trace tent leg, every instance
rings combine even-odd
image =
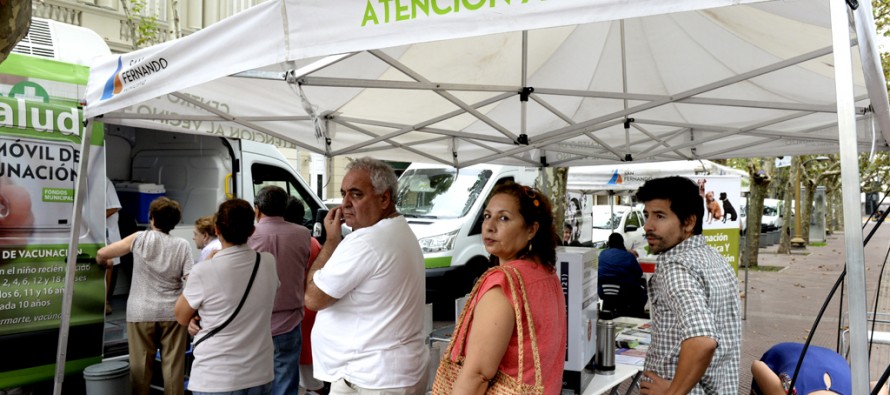
[[[76,263],[78,252],[78,239],[81,227],[82,220],[83,193],[87,187],[87,183],[92,134],[93,119],[89,119],[86,123],[82,136],[80,160],[80,165],[78,171],[78,181],[75,191],[71,228],[66,263],[66,272],[57,352],[54,389],[53,394],[58,395],[62,393],[62,384],[64,380],[65,366],[67,355],[67,344],[70,327],[70,321]],[[105,180],[97,180],[94,182],[105,182]]]
[[[849,298],[848,306],[850,321],[852,393],[861,394],[869,394],[869,357],[866,339],[866,301],[863,239],[860,224],[859,199],[860,195],[859,172],[857,153],[851,55],[849,19],[846,3],[839,1],[830,1],[831,19],[837,100],[837,109],[844,218],[845,252]]]

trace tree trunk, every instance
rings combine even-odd
[[[807,245],[810,243],[810,225],[812,221],[813,202],[817,186],[812,181],[808,180],[805,185],[806,189],[801,198],[802,202],[801,211],[801,234]]]
[[[172,31],[174,39],[182,37],[181,26],[179,11],[179,0],[171,0],[171,6],[173,15],[172,26]]]
[[[761,160],[757,158],[748,159],[747,169],[751,180],[750,190],[746,210],[747,215],[745,252],[742,264],[748,267],[758,267],[759,244],[761,229],[761,225],[763,210],[763,202],[769,186],[774,165],[774,161],[765,161],[762,169],[758,170],[756,164]]]
[[[18,42],[25,37],[29,30],[32,12],[32,4],[31,0],[0,0],[0,34],[0,62],[4,61]]]
[[[546,167],[544,171],[546,179],[546,183],[540,179],[536,182],[543,193],[545,193],[551,200],[555,231],[561,238],[562,226],[565,217],[566,201],[566,185],[568,172],[568,168],[564,167]]]
[[[779,244],[777,252],[781,254],[790,254],[791,250],[791,245],[790,241],[791,237],[790,232],[792,228],[792,202],[795,198],[795,192],[797,177],[800,170],[800,156],[793,157],[787,184],[784,196],[784,204],[781,210],[780,216],[784,219],[782,227],[780,229],[780,235]]]

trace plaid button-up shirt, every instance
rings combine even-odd
[[[662,378],[673,380],[678,364],[681,342],[688,338],[704,336],[717,340],[718,346],[708,367],[703,376],[692,390],[690,394],[737,394],[739,381],[741,330],[738,282],[733,269],[716,250],[706,245],[704,235],[694,235],[658,256],[655,275],[650,279],[649,286],[652,317],[652,340],[645,363],[645,369],[653,371]]]

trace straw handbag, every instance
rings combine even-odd
[[[512,377],[499,370],[490,382],[485,394],[498,395],[514,395],[518,394],[539,395],[543,394],[542,373],[536,335],[526,294],[524,283],[517,269],[513,267],[503,266],[497,266],[490,269],[477,281],[468,298],[467,304],[461,313],[453,336],[437,370],[432,389],[432,395],[450,395],[454,384],[462,368],[466,342],[466,330],[461,337],[461,330],[472,320],[475,304],[471,305],[475,298],[479,287],[489,275],[497,271],[503,272],[508,280],[515,316],[519,350],[518,377]],[[522,379],[524,368],[525,352],[524,339],[525,333],[522,316],[528,324],[528,328],[535,369],[535,385],[523,384]],[[452,351],[458,345],[459,357],[458,361],[451,361]],[[514,282],[514,276],[519,285],[519,291],[522,297],[517,297],[517,288]]]

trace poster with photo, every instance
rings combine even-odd
[[[741,204],[741,181],[739,176],[713,176],[703,175],[690,177],[699,186],[699,192],[703,199],[705,207],[703,221],[703,233],[709,245],[717,249],[732,266],[738,271],[740,224],[741,218],[739,214],[739,208]]]

